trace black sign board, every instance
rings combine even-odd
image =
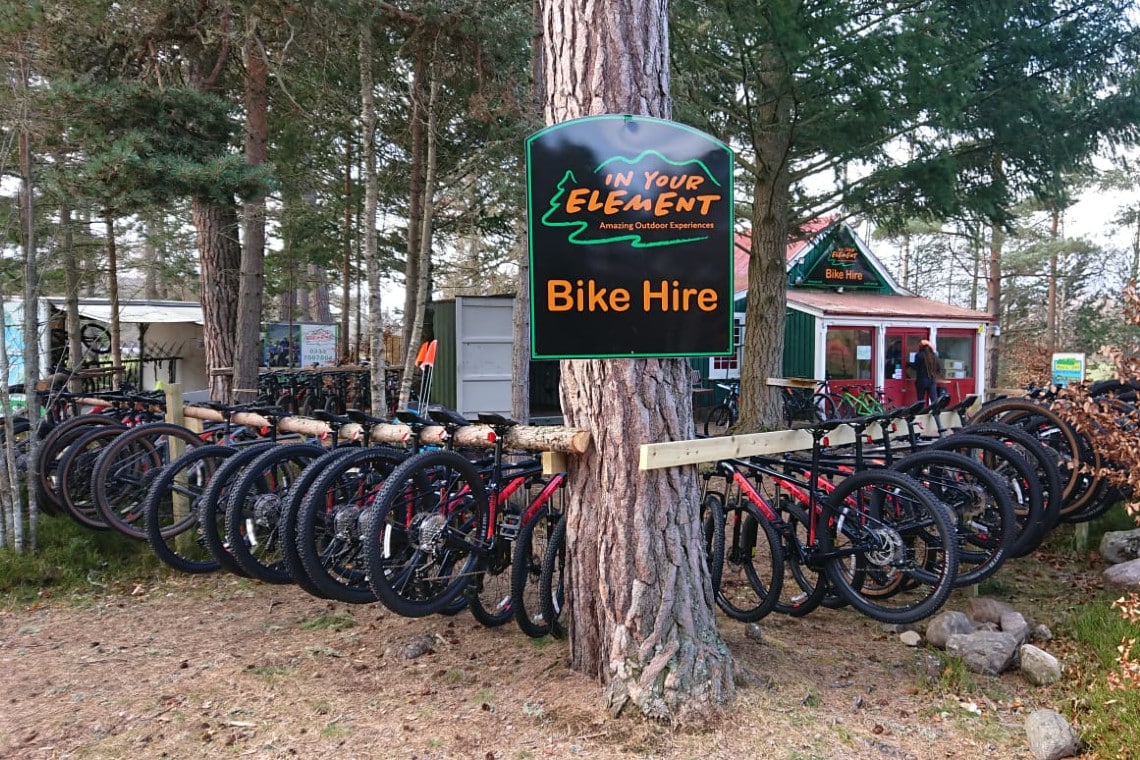
[[[732,354],[733,188],[733,154],[726,145],[694,129],[669,121],[633,116],[611,115],[580,118],[546,128],[527,139],[527,162],[533,358],[615,358],[645,356],[707,356]]]
[[[862,289],[879,289],[882,285],[881,277],[862,253],[855,242],[842,226],[838,226],[830,236],[822,244],[820,253],[802,282],[796,284],[805,286]]]

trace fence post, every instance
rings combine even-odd
[[[1089,525],[1087,521],[1083,521],[1075,524],[1074,537],[1074,544],[1075,548],[1078,552],[1083,553],[1087,550],[1089,539]]]
[[[165,386],[166,408],[166,421],[184,427],[186,420],[184,413],[182,387],[180,383],[170,383]],[[190,514],[190,501],[185,487],[186,483],[184,474],[178,474],[171,490],[173,523],[179,523]],[[182,456],[186,447],[185,441],[176,436],[168,436],[170,449],[168,461],[173,462]],[[180,542],[184,540],[188,542],[192,538],[185,538],[192,532],[188,531],[175,539]],[[180,550],[186,550],[186,546],[180,546]]]

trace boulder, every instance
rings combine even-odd
[[[1057,658],[1032,644],[1024,644],[1019,648],[1020,671],[1027,681],[1035,685],[1041,686],[1053,683],[1060,679],[1062,671],[1061,665]]]
[[[1111,531],[1105,532],[1102,538],[1099,549],[1101,555],[1109,564],[1117,564],[1133,560],[1140,559],[1140,528],[1126,531]]]
[[[918,647],[922,642],[922,636],[916,631],[904,631],[899,637],[901,642],[910,647]]]
[[[928,621],[925,634],[926,639],[931,645],[945,650],[948,637],[955,634],[965,634],[973,632],[974,626],[968,617],[962,612],[951,610],[943,610]]]
[[[946,651],[962,658],[967,668],[972,672],[988,675],[998,675],[1008,669],[1016,657],[1019,643],[1015,637],[1007,633],[999,631],[978,631],[968,634],[954,634],[949,637],[946,644]]]
[[[1012,607],[1006,603],[990,597],[972,597],[967,600],[967,616],[977,623],[987,623],[1000,624],[1002,614],[1013,611]]]
[[[1140,559],[1129,561],[1112,565],[1105,570],[1102,577],[1107,584],[1121,587],[1131,590],[1140,590]]]
[[[1031,713],[1026,720],[1025,727],[1030,750],[1036,760],[1056,760],[1077,755],[1080,749],[1080,738],[1065,718],[1053,710],[1043,709]]]
[[[1017,639],[1019,643],[1025,643],[1029,640],[1030,634],[1030,629],[1028,623],[1020,612],[1010,611],[1002,615],[999,625],[1001,631],[1011,634]]]

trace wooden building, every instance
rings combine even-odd
[[[986,313],[919,297],[904,288],[846,222],[824,223],[810,239],[790,246],[787,252],[787,301],[783,365],[785,377],[829,379],[834,390],[843,387],[883,389],[887,405],[902,405],[915,401],[914,382],[906,377],[905,367],[925,338],[933,343],[943,363],[943,384],[955,401],[971,393],[984,394],[986,325],[993,319]],[[748,240],[738,239],[735,267],[737,355],[694,360],[703,375],[712,380],[738,377],[747,298]]]

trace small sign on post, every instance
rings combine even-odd
[[[606,115],[572,120],[543,129],[526,140],[531,286],[532,356],[537,359],[572,358],[611,358],[727,355],[733,353],[733,154],[729,147],[708,135],[678,123],[630,115]]]
[[[1052,358],[1052,384],[1063,386],[1073,383],[1083,382],[1085,378],[1086,358],[1084,353],[1053,353]]]

